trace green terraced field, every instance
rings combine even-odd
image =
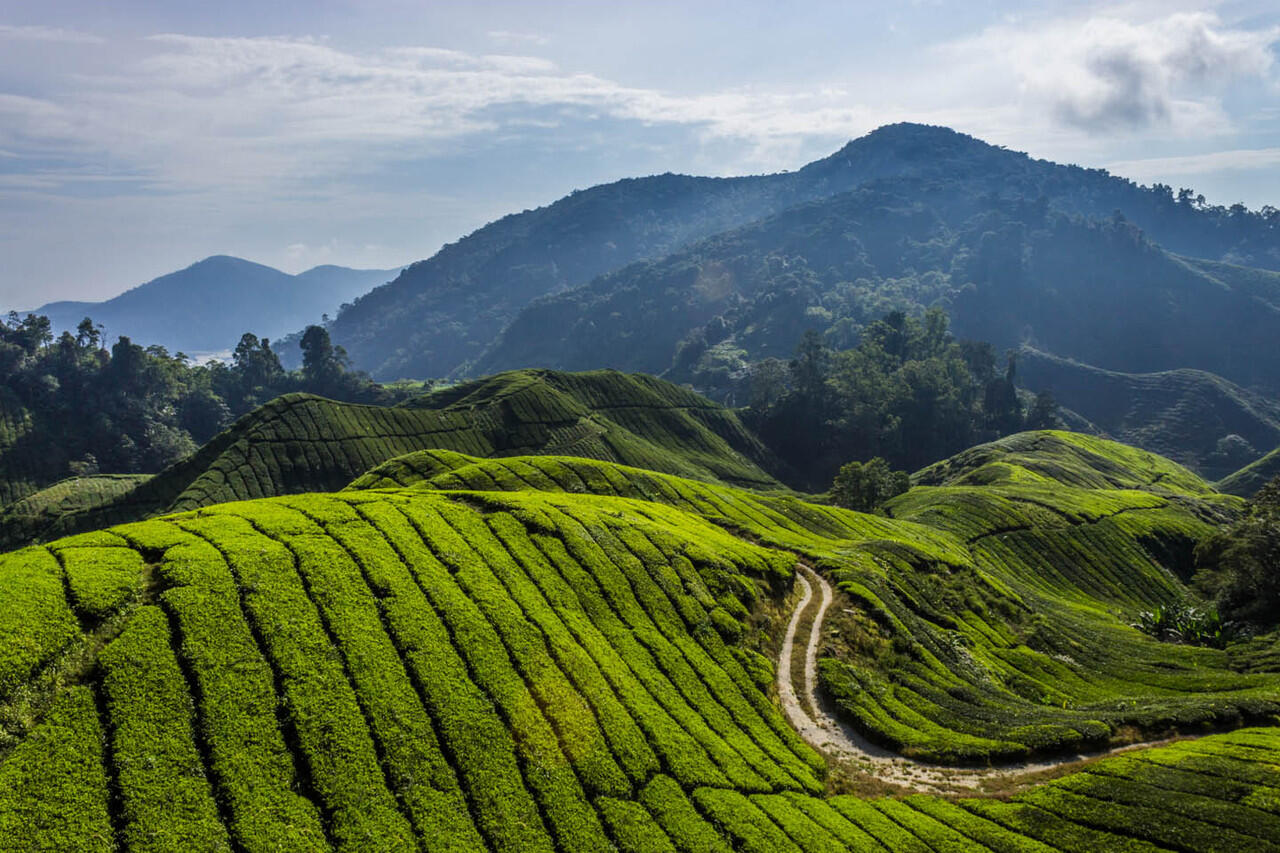
[[[1153,373],[1126,373],[1093,367],[1045,353],[1024,345],[1018,350],[1017,371],[1019,385],[1033,392],[1049,390],[1060,405],[1087,420],[1094,428],[1122,442],[1147,449],[1183,463],[1210,480],[1230,474],[1236,465],[1214,455],[1218,441],[1232,434],[1243,438],[1253,447],[1264,452],[1280,443],[1280,403],[1205,371],[1189,369],[1170,370]]]
[[[484,459],[454,452],[418,453],[383,466],[343,491],[220,503],[0,555],[0,850],[622,850],[626,851],[1029,850],[1270,850],[1280,845],[1280,729],[1267,727],[1280,707],[1280,675],[1231,673],[1225,652],[1160,644],[1124,625],[1128,609],[1178,594],[1178,551],[1236,508],[1175,465],[1128,448],[1058,432],[1020,435],[928,473],[881,518],[590,459],[546,455]],[[1116,755],[1008,796],[866,798],[829,791],[831,766],[792,730],[776,702],[773,663],[799,557],[843,590],[824,633],[821,678],[831,698],[865,734],[931,760],[983,762],[1107,743],[1130,732],[1236,730]]]
[[[1255,494],[1272,479],[1280,475],[1280,448],[1276,448],[1252,463],[1224,478],[1216,484],[1218,489],[1226,493],[1248,498]]]
[[[1217,495],[1188,471],[1155,455],[1094,438],[1060,433],[1028,433],[975,449],[916,476],[948,485],[920,486],[892,502],[886,519],[586,460],[535,457],[480,460],[453,453],[420,453],[393,461],[353,483],[352,488],[411,486],[416,489],[580,492],[663,503],[712,520],[762,543],[799,554],[827,573],[860,606],[857,619],[836,620],[829,642],[844,653],[821,662],[824,686],[860,731],[895,750],[932,761],[969,764],[1106,745],[1120,731],[1136,728],[1150,735],[1265,717],[1280,710],[1277,678],[1262,673],[1243,677],[1232,670],[1228,652],[1158,643],[1127,625],[1140,609],[1181,597],[1178,572],[1187,568],[1194,542],[1235,511],[1237,499]]]
[[[249,414],[187,459],[172,466],[135,489],[54,519],[43,518],[39,527],[0,525],[0,547],[13,547],[50,535],[60,535],[225,501],[338,489],[385,460],[425,448],[445,448],[482,457],[538,453],[579,456],[624,463],[694,478],[758,488],[782,487],[764,468],[775,465],[769,453],[732,412],[680,387],[651,377],[607,371],[573,374],[529,370],[512,372],[428,394],[396,408],[340,403],[309,395],[293,394],[278,398]]]
[[[50,539],[77,528],[83,515],[94,513],[94,521],[100,523],[128,520],[124,517],[114,519],[102,517],[99,512],[105,505],[112,504],[149,479],[151,475],[101,474],[66,479],[0,508],[0,530],[5,531],[0,538],[6,542],[24,542]]]

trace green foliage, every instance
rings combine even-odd
[[[888,463],[880,457],[876,457],[865,463],[851,461],[841,467],[832,484],[829,495],[833,505],[862,512],[870,512],[886,501],[910,489],[910,481],[906,472],[890,470]]]
[[[1221,648],[1225,646],[1229,637],[1224,628],[1222,620],[1215,608],[1181,603],[1166,605],[1156,605],[1153,609],[1140,611],[1135,627],[1150,635],[1166,641]]]
[[[115,773],[121,790],[123,838],[128,850],[170,851],[175,849],[223,851],[231,849],[226,827],[222,825],[195,741],[192,701],[172,647],[169,629],[163,611],[147,606],[136,613],[120,635],[100,653],[99,662],[103,669],[103,689],[114,726],[110,734]]]
[[[357,489],[212,505],[0,556],[0,575],[18,594],[0,612],[0,661],[18,686],[69,646],[101,642],[13,744],[0,744],[0,828],[0,847],[191,849],[713,850],[1033,850],[1270,849],[1280,832],[1280,728],[1249,729],[1111,757],[1004,799],[822,797],[824,761],[800,740],[742,661],[766,651],[799,554],[842,589],[828,617],[819,679],[849,723],[912,756],[976,763],[1101,745],[1122,726],[1152,733],[1234,725],[1280,712],[1276,675],[1233,673],[1223,650],[1162,643],[1131,628],[1117,615],[1179,600],[1176,549],[1209,535],[1212,520],[1240,511],[1175,464],[1115,444],[1062,432],[1014,436],[917,475],[930,481],[888,501],[885,515],[869,515],[596,460],[557,456],[481,458],[447,451],[401,460]]]
[[[0,543],[13,543],[33,541],[44,541],[81,529],[78,520],[80,516],[96,514],[106,506],[115,503],[149,479],[151,475],[141,474],[95,474],[65,479],[0,509]],[[95,523],[125,521],[127,517],[95,518]]]
[[[20,853],[34,849],[104,851],[114,850],[112,822],[108,812],[109,782],[103,766],[103,736],[95,710],[92,691],[78,686],[64,693],[29,737],[14,748],[0,763],[0,851]]]
[[[604,363],[688,382],[718,400],[747,400],[752,364],[787,357],[810,331],[834,348],[847,349],[867,337],[877,319],[895,311],[919,318],[931,308],[943,308],[966,337],[989,341],[1000,349],[1019,346],[1032,328],[1040,346],[1059,355],[1138,374],[1193,366],[1246,386],[1275,387],[1277,362],[1263,352],[1274,335],[1274,317],[1256,313],[1258,301],[1276,305],[1280,274],[1182,258],[1167,251],[1276,268],[1275,219],[1232,219],[1257,225],[1248,259],[1236,254],[1226,230],[1207,225],[1199,234],[1188,225],[1211,214],[1100,174],[1033,161],[934,128],[886,128],[884,135],[920,154],[905,159],[867,139],[867,160],[845,153],[786,177],[819,196],[643,262],[615,266],[595,279],[535,301],[519,312],[474,366],[488,372],[541,363],[582,370]],[[982,391],[996,418],[986,426],[1006,434],[1021,425],[1001,425],[999,415],[1016,400],[1008,386],[993,384]],[[1109,310],[1098,313],[1090,300],[1105,291]],[[353,321],[367,329],[373,322],[372,311]],[[1100,196],[1115,200],[1111,207],[1097,207]],[[819,173],[826,183],[807,185]]]
[[[757,429],[766,443],[797,471],[801,482],[817,489],[828,482],[841,463],[853,456],[881,456],[894,466],[917,467],[982,440],[1022,429],[1023,415],[1013,383],[1014,364],[1011,357],[1004,376],[996,375],[994,354],[987,345],[956,341],[949,332],[946,314],[932,309],[920,321],[897,311],[869,324],[855,349],[834,353],[815,335],[806,337],[791,364],[790,391],[780,396],[753,392],[753,398],[775,398],[771,404],[748,412],[748,422]]]
[[[79,625],[65,597],[62,568],[51,554],[43,548],[30,548],[11,555],[5,561],[6,571],[3,577],[4,595],[0,597],[0,635],[9,639],[0,648],[0,700],[5,699],[43,664],[79,635]]]
[[[603,371],[573,375],[544,371],[519,371],[418,396],[396,407],[345,404],[308,395],[290,394],[255,410],[190,457],[134,488],[56,512],[51,508],[37,520],[0,528],[0,547],[20,545],[43,533],[54,535],[142,518],[166,510],[187,509],[222,501],[340,488],[366,472],[361,484],[415,480],[414,465],[432,466],[432,456],[458,451],[479,456],[548,452],[611,460],[690,477],[767,488],[781,486],[766,470],[778,464],[766,448],[746,429],[735,414],[687,390],[653,378]],[[405,460],[388,461],[418,451],[425,453]]]
[[[73,504],[56,510],[61,515],[91,509],[119,492],[125,480],[86,479],[101,472],[119,475],[155,472],[188,456],[230,424],[234,418],[279,395],[308,388],[337,399],[389,405],[408,396],[410,391],[385,389],[370,382],[365,375],[344,370],[333,348],[316,375],[284,372],[269,341],[246,332],[236,346],[231,367],[218,362],[195,366],[182,352],[171,356],[162,346],[143,347],[122,336],[108,351],[97,327],[86,317],[77,336],[66,333],[52,341],[47,316],[0,319],[0,506],[8,505],[72,476],[83,479],[75,491],[84,497],[41,495],[36,506],[8,507],[15,516],[48,514],[52,502]],[[2,524],[3,538],[10,544],[31,539],[37,532],[15,535],[9,524]],[[44,519],[13,519],[18,524],[45,527]],[[99,524],[125,520],[115,517],[98,519]],[[67,533],[71,526],[49,531]]]
[[[1280,403],[1269,395],[1245,388],[1207,371],[1182,368],[1146,373],[1129,373],[1099,368],[1023,346],[1019,351],[1019,384],[1033,391],[1051,392],[1054,400],[1112,438],[1162,455],[1189,467],[1210,481],[1221,478],[1257,459],[1260,454],[1255,448],[1268,449],[1280,444]],[[1249,492],[1230,490],[1245,497]],[[1059,428],[1055,425],[1034,428]]]
[[[1196,585],[1213,600],[1226,620],[1247,623],[1258,628],[1268,629],[1280,625],[1280,478],[1275,478],[1263,487],[1248,505],[1247,513],[1233,524],[1222,529],[1198,545],[1196,551]]]

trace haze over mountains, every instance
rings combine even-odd
[[[104,328],[109,340],[123,334],[144,345],[159,344],[172,352],[207,353],[231,350],[245,331],[273,339],[320,320],[323,314],[336,314],[340,305],[395,276],[398,270],[358,270],[329,265],[318,266],[296,275],[235,257],[220,255],[207,258],[186,268],[154,279],[103,302],[59,301],[36,308],[33,313],[50,317],[54,332],[73,331],[86,315]]]
[[[660,372],[673,367],[677,342],[717,316],[713,337],[727,329],[747,361],[791,351],[805,326],[820,326],[844,343],[878,310],[958,303],[956,325],[961,334],[986,334],[1000,347],[1023,343],[1028,325],[1038,344],[1114,369],[1145,370],[1194,367],[1224,372],[1236,381],[1257,382],[1261,373],[1231,354],[1194,340],[1196,317],[1251,321],[1254,336],[1273,334],[1280,277],[1236,268],[1280,269],[1280,221],[1274,211],[1214,208],[1164,185],[1148,189],[1107,173],[1035,160],[945,128],[902,123],[884,127],[795,172],[723,180],[664,175],[623,181],[579,191],[547,207],[508,216],[448,246],[352,304],[333,321],[330,334],[375,378],[478,373],[516,367],[632,366]],[[1070,316],[1054,327],[1064,307],[1092,318],[1097,297],[1110,303],[1118,322],[1064,348],[1058,341],[1076,332]],[[1133,321],[1145,322],[1177,342],[1176,351],[1141,354],[1128,336]],[[659,326],[661,339],[639,342],[600,327],[608,321]],[[1013,311],[991,312],[989,302],[1006,297],[1010,288],[1021,290]],[[1185,264],[1169,252],[1228,265]],[[1060,218],[1080,215],[1105,222],[1092,226]],[[1156,295],[1164,313],[1141,317]],[[1199,353],[1182,354],[1182,342],[1201,347]]]

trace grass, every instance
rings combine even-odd
[[[875,517],[607,462],[564,456],[483,458],[443,451],[404,459],[343,491],[220,503],[0,555],[0,673],[17,693],[68,649],[108,624],[114,629],[88,665],[62,680],[0,760],[0,849],[235,849],[670,850],[1269,849],[1280,831],[1280,728],[1237,728],[1280,711],[1277,676],[1231,670],[1231,651],[1165,644],[1129,626],[1133,613],[1179,596],[1178,550],[1236,507],[1169,462],[1087,438],[1039,433],[954,460]],[[1089,762],[1048,780],[988,798],[825,796],[830,768],[787,725],[769,691],[779,604],[790,590],[798,554],[840,585],[825,631],[820,680],[838,707],[864,734],[928,759],[972,763],[1075,750],[1163,730],[1239,729]]]

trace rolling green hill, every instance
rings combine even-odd
[[[1225,477],[1217,483],[1217,487],[1223,492],[1244,497],[1250,497],[1275,477],[1280,475],[1280,448],[1276,448],[1257,460]]]
[[[1194,468],[1211,481],[1235,471],[1250,454],[1280,445],[1280,403],[1204,371],[1186,369],[1140,374],[1104,370],[1024,347],[1018,353],[1018,383],[1031,391],[1050,390],[1056,401],[1117,440],[1155,452]],[[1222,454],[1218,443],[1233,435],[1245,440],[1234,453]]]
[[[285,395],[255,410],[186,459],[112,500],[42,523],[40,536],[58,535],[136,519],[164,511],[189,509],[226,501],[341,488],[358,475],[391,458],[425,448],[451,449],[480,456],[543,453],[578,455],[631,464],[690,477],[764,488],[781,487],[765,469],[775,464],[765,448],[729,411],[663,380],[604,371],[571,375],[545,371],[519,371],[459,385],[392,407],[345,404],[305,394]],[[0,547],[30,542],[30,527],[6,525],[0,529]]]
[[[97,474],[66,479],[0,508],[0,541],[16,543],[49,539],[66,530],[77,528],[83,515],[96,513],[104,506],[120,499],[148,480],[151,475],[111,474]],[[95,515],[94,522],[102,522]]]
[[[1068,433],[1020,434],[928,470],[881,518],[580,457],[532,456],[485,459],[447,452],[398,460],[343,491],[217,504],[0,555],[0,831],[0,849],[825,851],[830,850],[1271,850],[1280,836],[1280,729],[1256,727],[1118,755],[1003,794],[890,798],[835,793],[866,764],[823,757],[796,734],[773,692],[781,629],[793,607],[798,561],[839,585],[833,615],[817,625],[820,677],[832,706],[862,733],[921,759],[985,763],[1180,731],[1198,734],[1280,712],[1280,675],[1231,673],[1223,651],[1162,644],[1126,626],[1130,609],[1178,596],[1178,551],[1236,507],[1179,466],[1147,453]]]

